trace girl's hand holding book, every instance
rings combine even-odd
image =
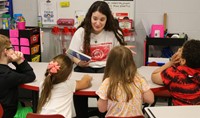
[[[88,67],[89,66],[89,62],[85,61],[81,61],[81,59],[77,64],[78,66],[83,67]]]

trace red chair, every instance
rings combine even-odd
[[[142,115],[137,116],[127,117],[117,117],[111,116],[105,118],[146,118]]]
[[[2,105],[0,103],[0,118],[4,117],[3,116],[4,111]]]
[[[168,106],[172,106],[172,98],[168,90],[161,90],[163,91],[159,91],[154,93],[155,99],[153,104],[151,104],[151,106],[155,106],[156,102],[157,102],[158,98],[162,98],[167,99],[168,103]],[[147,65],[148,66],[157,66],[159,65],[155,62],[152,62]]]
[[[26,117],[27,118],[63,118],[65,117],[59,114],[42,114],[32,113],[28,113]]]

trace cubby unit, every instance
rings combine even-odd
[[[1,34],[5,35],[9,37],[11,42],[13,46],[16,51],[20,51],[24,54],[24,58],[28,61],[33,62],[40,62],[41,60],[41,52],[40,35],[40,28],[38,27],[26,27],[26,29],[24,30],[20,30],[16,29],[12,30],[6,30],[2,29],[0,30],[0,34]]]

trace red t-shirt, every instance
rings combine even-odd
[[[107,57],[109,52],[110,52],[111,48],[111,43],[105,43],[98,45],[94,45],[90,46],[90,52],[91,52],[90,56],[92,57],[91,60],[92,61],[105,61]]]
[[[200,68],[198,69],[193,69],[186,66],[180,66],[176,67],[172,67],[168,68],[161,73],[162,78],[163,82],[170,92],[170,95],[171,93],[173,99],[172,101],[174,105],[195,105],[200,104]]]

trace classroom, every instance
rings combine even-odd
[[[99,87],[103,86],[102,82],[105,75],[110,73],[104,72],[104,68],[109,70],[106,65],[118,67],[119,66],[106,63],[108,57],[110,57],[108,52],[118,46],[111,38],[117,39],[119,44],[123,45],[126,43],[133,54],[133,58],[137,72],[147,81],[142,84],[147,83],[154,96],[154,102],[151,104],[142,103],[140,115],[134,115],[143,118],[164,118],[168,117],[177,118],[186,118],[195,113],[194,117],[200,114],[196,111],[200,108],[199,103],[192,103],[193,105],[189,107],[190,103],[179,103],[176,97],[179,96],[178,92],[170,91],[174,88],[181,86],[176,84],[168,83],[168,79],[165,75],[169,73],[170,69],[175,65],[176,57],[184,54],[184,61],[181,61],[182,57],[180,57],[180,64],[188,66],[187,53],[183,53],[188,41],[188,46],[191,39],[197,41],[196,46],[200,40],[200,13],[199,0],[191,0],[189,1],[183,0],[110,0],[24,0],[0,0],[0,35],[5,35],[11,40],[11,46],[5,49],[12,48],[16,51],[22,52],[25,60],[27,60],[36,76],[34,81],[19,85],[19,97],[28,98],[29,102],[25,100],[25,104],[32,107],[33,112],[37,112],[39,99],[41,83],[45,78],[45,73],[50,64],[57,67],[52,59],[60,54],[68,55],[73,63],[72,72],[69,76],[74,81],[81,81],[83,76],[88,79],[91,85],[87,85],[80,89],[74,88],[72,102],[72,112],[69,116],[76,118],[76,114],[79,112],[81,113],[88,109],[88,117],[95,118],[111,117],[112,112],[100,113],[99,102],[106,101],[101,98],[103,93],[98,93]],[[97,35],[99,27],[97,23],[92,24],[98,17],[91,13],[91,18],[87,23],[86,16],[87,12],[89,16],[89,9],[96,1],[103,1],[107,4],[112,13],[113,18],[118,21],[118,24],[121,30],[115,33],[113,29],[105,29],[101,32],[104,36]],[[199,58],[195,63],[187,68],[181,68],[181,71],[187,71],[187,78],[196,77],[200,75],[199,65]],[[81,106],[81,102],[87,103],[84,101],[88,101],[87,109],[80,111]],[[92,52],[98,48],[106,55],[105,57],[95,56],[95,54],[100,55],[100,52]],[[109,41],[106,39],[108,30],[115,34],[111,35]],[[178,65],[173,72],[173,78],[176,78]],[[87,35],[85,30],[88,30],[90,43],[87,45]],[[110,44],[104,44],[104,40],[114,45],[106,49]],[[198,88],[199,92],[191,93],[195,96],[200,94],[200,88]],[[8,67],[15,68],[11,63],[7,63]],[[199,86],[198,82],[189,86]],[[102,62],[95,62],[95,59],[101,59]],[[123,38],[122,42],[119,41],[121,34]],[[104,18],[101,18],[99,22],[103,23]],[[187,94],[183,97],[192,97]],[[115,20],[113,22],[107,25],[113,25]],[[195,46],[192,52],[196,51]],[[183,90],[188,88],[180,87]],[[92,23],[88,26],[84,24]],[[195,98],[199,101],[200,103],[200,98]],[[79,110],[76,104],[80,106]],[[121,117],[116,115],[112,117]],[[85,77],[86,73],[89,77]],[[183,107],[178,105],[186,105]],[[148,89],[143,86],[143,89]],[[107,16],[103,14],[102,17]],[[2,64],[0,59],[0,66]],[[80,102],[75,103],[76,100]],[[181,117],[179,113],[183,114]],[[79,35],[76,31],[79,31]],[[94,46],[98,44],[100,46]],[[109,21],[108,17],[106,20]],[[48,73],[52,76],[50,72]]]

